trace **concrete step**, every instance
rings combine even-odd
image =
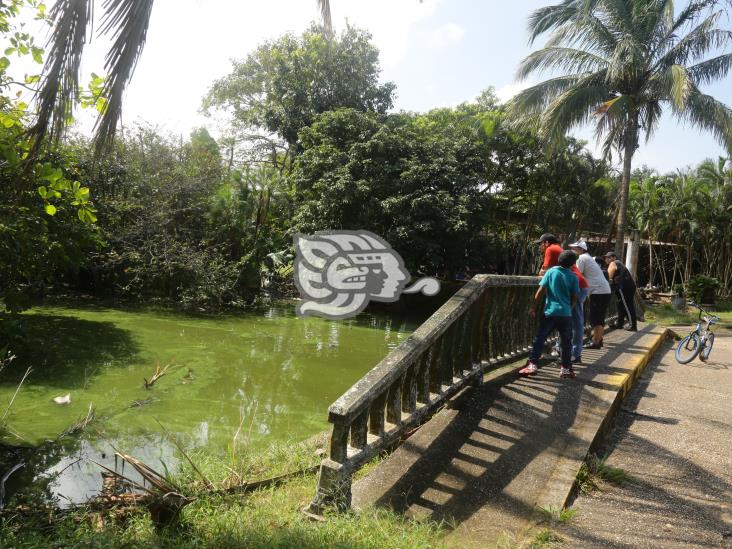
[[[537,507],[562,509],[570,496],[576,474],[596,438],[607,428],[615,410],[666,335],[664,328],[647,325],[637,332],[615,331],[606,335],[603,350],[586,350],[575,380],[560,379],[558,366],[547,365],[531,378],[515,378],[468,389],[456,397],[448,408],[440,412],[375,469],[353,486],[353,504],[357,509],[367,505],[388,506],[415,519],[444,520],[453,527],[446,541],[450,544],[484,547],[505,536],[515,539],[534,525],[539,517]]]

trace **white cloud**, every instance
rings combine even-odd
[[[320,14],[315,0],[270,0],[263,2],[224,0],[155,0],[146,45],[125,97],[122,121],[126,126],[138,120],[145,120],[173,133],[187,134],[191,128],[202,125],[213,126],[212,122],[198,113],[202,99],[212,82],[231,72],[230,59],[242,59],[262,42],[275,38],[287,32],[300,33],[314,21],[319,21]],[[381,67],[392,73],[403,60],[415,36],[415,31],[419,24],[432,16],[443,0],[368,0],[341,0],[331,3],[333,24],[338,33],[348,24],[367,29],[373,35],[373,43],[380,50]],[[86,49],[82,70],[82,84],[86,83],[91,72],[104,73],[104,56],[109,46],[109,40],[95,36]],[[93,123],[91,113],[79,112],[79,130],[88,133]],[[455,39],[456,29],[446,25],[441,28],[446,40]]]
[[[528,81],[523,81],[521,82],[516,82],[502,86],[495,91],[496,95],[501,102],[505,102],[509,100],[517,94],[523,90],[534,84]]]
[[[432,16],[438,7],[445,0],[425,0],[421,2],[417,0],[340,0],[331,4],[334,25],[337,29],[342,29],[346,23],[367,29],[372,33],[374,45],[379,48],[382,67],[386,69],[393,69],[403,60],[410,44],[410,39],[415,29],[420,22]],[[315,0],[311,2],[315,6]]]
[[[465,34],[465,30],[460,26],[452,22],[443,25],[431,32],[430,39],[431,45],[439,49],[444,48],[452,44],[459,42]]]

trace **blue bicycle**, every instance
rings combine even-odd
[[[705,311],[697,304],[693,302],[688,303],[699,310],[699,316],[696,328],[679,343],[675,354],[677,362],[684,364],[688,363],[698,356],[702,362],[707,362],[712,349],[714,341],[714,333],[710,330],[711,326],[720,320],[720,317],[709,314]]]

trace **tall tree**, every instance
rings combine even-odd
[[[369,33],[350,26],[338,36],[326,37],[317,25],[299,36],[288,34],[260,46],[242,61],[236,61],[230,74],[214,82],[204,103],[206,110],[223,110],[230,118],[233,126],[243,131],[251,138],[256,137],[272,147],[271,137],[275,135],[283,141],[290,157],[299,149],[298,132],[312,123],[317,115],[338,108],[351,108],[364,112],[384,113],[391,107],[395,85],[391,83],[379,83],[380,68],[377,48],[371,44]]]
[[[602,141],[605,155],[609,158],[616,149],[624,160],[616,238],[616,252],[622,252],[625,232],[632,159],[642,137],[648,141],[657,129],[663,109],[668,106],[675,117],[710,133],[732,152],[732,109],[701,90],[700,86],[725,78],[732,66],[732,32],[717,27],[726,3],[721,0],[692,0],[676,16],[673,0],[563,0],[557,4],[536,10],[529,18],[530,39],[531,43],[546,32],[551,33],[544,47],[525,58],[519,66],[517,76],[520,80],[547,70],[552,77],[519,93],[510,103],[509,113],[517,125],[537,126],[540,135],[552,142],[560,141],[570,129],[588,123],[594,123],[598,141]]]

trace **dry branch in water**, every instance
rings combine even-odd
[[[26,379],[33,370],[29,367],[26,371],[24,375],[18,385],[3,415],[0,419],[0,422],[3,422],[6,418],[8,414],[21,387]]]
[[[95,417],[95,411],[93,407],[93,403],[90,403],[87,413],[84,417],[80,417],[75,424],[72,425],[61,433],[58,438],[62,438],[69,435],[75,434],[84,430],[94,421]]]
[[[172,362],[167,364],[161,371],[159,361],[156,361],[156,369],[149,381],[144,377],[144,387],[147,389],[151,388],[158,379],[164,375],[172,364]]]

